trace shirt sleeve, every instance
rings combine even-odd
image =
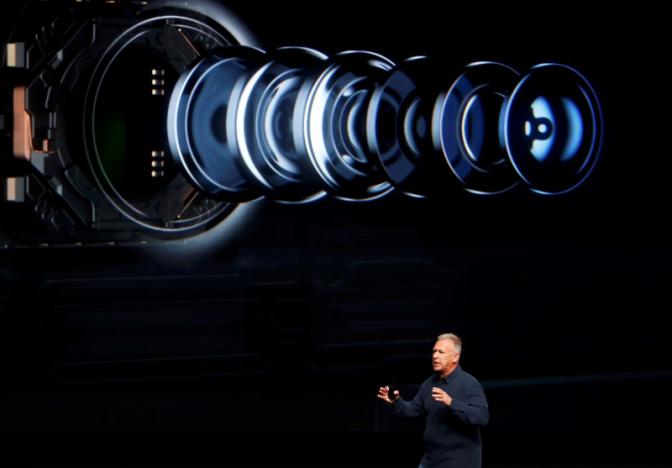
[[[466,401],[454,399],[449,407],[449,411],[465,423],[474,426],[487,426],[489,419],[489,413],[487,401],[482,387],[480,383],[474,382],[469,388],[466,394]]]
[[[424,394],[426,390],[426,382],[421,385],[421,386],[414,398],[410,401],[406,401],[399,397],[393,402],[394,413],[397,417],[404,418],[412,418],[421,416],[425,414],[425,410],[423,401],[424,399]]]

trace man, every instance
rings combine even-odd
[[[392,405],[397,416],[408,418],[426,415],[426,425],[424,435],[426,451],[419,468],[481,468],[482,449],[480,427],[487,425],[489,416],[488,407],[482,386],[473,376],[462,370],[459,364],[462,344],[460,338],[449,332],[438,337],[433,349],[432,365],[435,374],[424,382],[412,401],[406,401],[399,396],[399,392],[395,390],[391,393],[388,386],[379,388],[377,397]]]

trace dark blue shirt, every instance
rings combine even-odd
[[[482,453],[480,427],[487,425],[489,416],[487,401],[481,384],[473,377],[458,366],[455,370],[444,379],[436,374],[425,381],[411,402],[398,398],[393,404],[396,416],[408,418],[426,415],[426,423],[424,435],[426,452],[421,462],[424,468],[481,468]],[[439,387],[452,397],[452,404],[448,406],[432,398],[432,387]]]

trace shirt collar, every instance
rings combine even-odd
[[[454,379],[457,374],[461,372],[461,368],[458,363],[458,365],[449,375],[444,378],[441,377],[437,375],[435,375],[435,379],[441,383],[446,382],[444,383],[449,383]]]

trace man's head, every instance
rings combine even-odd
[[[445,376],[452,372],[457,367],[460,358],[462,345],[461,340],[458,336],[451,333],[448,333],[439,335],[433,349],[432,358],[432,362],[433,370],[439,374]]]

